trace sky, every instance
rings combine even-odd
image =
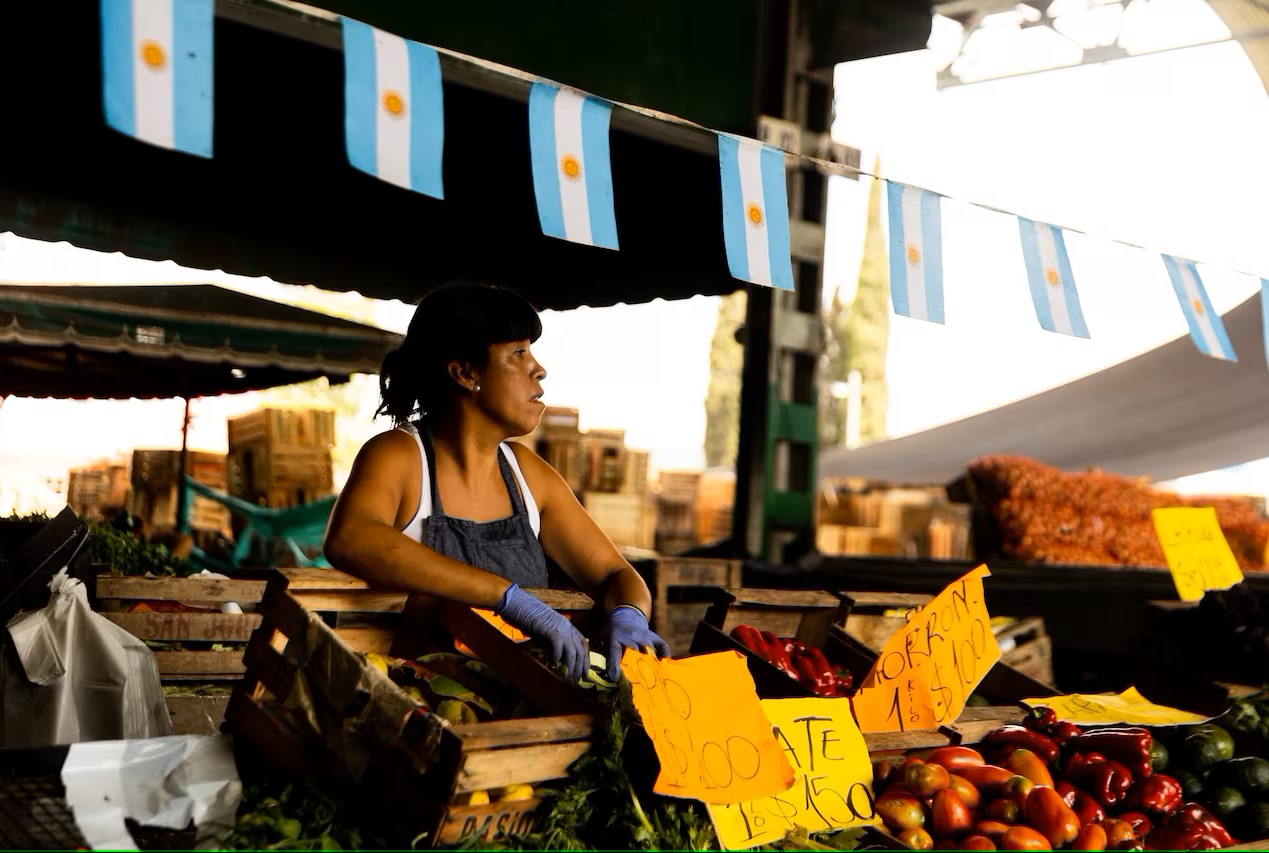
[[[890,435],[903,435],[1020,399],[1123,360],[1186,333],[1158,251],[1195,258],[1216,309],[1226,311],[1255,291],[1257,280],[1244,272],[1269,273],[1269,242],[1263,239],[1262,191],[1269,183],[1263,140],[1269,137],[1269,98],[1239,46],[1229,42],[1107,63],[940,89],[934,83],[949,31],[940,23],[929,50],[846,64],[837,68],[835,139],[861,149],[866,170],[880,157],[880,174],[942,193],[946,324],[941,326],[892,316],[888,364]],[[701,467],[711,339],[719,300],[698,296],[689,300],[543,313],[544,334],[534,349],[547,368],[546,403],[579,409],[582,428],[625,428],[629,447],[650,450],[654,468]],[[179,447],[182,401],[61,401],[9,398],[0,407],[0,512],[60,508],[57,484],[69,467],[123,454],[135,447]],[[0,240],[0,281],[214,282],[287,301],[297,298],[289,285],[3,236]],[[973,203],[1084,231],[1065,237],[1092,341],[1067,338],[1040,330],[1030,303],[1014,217]],[[869,182],[834,178],[831,184],[825,271],[827,296],[838,285],[851,294],[858,271]],[[194,401],[191,447],[224,452],[227,442],[225,418],[259,408],[260,394],[244,394]],[[403,332],[413,307],[326,294],[327,309]],[[1213,12],[1200,0],[1151,0],[1167,14],[1154,34],[1213,32]],[[981,67],[1041,55],[1047,47],[1011,36],[1007,25],[988,32]],[[1269,463],[1219,475],[1234,489],[1269,493]],[[364,416],[340,427],[362,439],[387,426],[372,420],[376,384],[362,381]]]

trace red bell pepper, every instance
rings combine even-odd
[[[1121,813],[1117,816],[1119,820],[1126,821],[1132,825],[1139,835],[1144,837],[1150,833],[1154,826],[1154,822],[1146,815],[1139,811],[1130,811]]]
[[[1172,814],[1167,823],[1168,828],[1177,827],[1187,828],[1195,825],[1201,826],[1205,834],[1217,839],[1222,847],[1234,845],[1234,839],[1219,819],[1200,804],[1192,802],[1188,802],[1183,804]]]
[[[1033,709],[1031,713],[1027,715],[1022,724],[1027,728],[1048,735],[1051,729],[1058,721],[1056,713],[1053,708],[1046,706],[1040,706]]]
[[[984,745],[994,752],[998,751],[1002,752],[1011,747],[1025,747],[1038,755],[1047,763],[1052,764],[1059,756],[1059,749],[1056,743],[1046,735],[1020,725],[1007,725],[998,728],[989,733],[984,740]]]
[[[1100,753],[1110,760],[1117,761],[1126,767],[1137,780],[1153,775],[1151,752],[1153,738],[1148,730],[1138,727],[1107,727],[1073,736],[1066,742],[1065,747],[1070,753]]]
[[[1087,792],[1101,805],[1107,807],[1116,805],[1124,801],[1133,785],[1133,777],[1130,771],[1118,761],[1109,760],[1098,752],[1076,753],[1068,762],[1064,774],[1065,779]]]
[[[760,631],[761,636],[766,644],[766,659],[775,666],[783,671],[791,677],[797,680],[798,674],[782,640],[770,631]]]
[[[1183,787],[1179,781],[1169,775],[1157,774],[1150,777],[1138,780],[1130,793],[1128,801],[1130,805],[1156,815],[1163,816],[1170,814],[1182,805],[1184,798]]]

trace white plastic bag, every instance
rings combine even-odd
[[[45,609],[17,614],[7,625],[20,667],[14,666],[13,655],[6,655],[3,664],[3,725],[0,729],[0,746],[33,747],[97,740],[132,739],[171,735],[172,729],[154,656],[142,641],[90,609],[84,585],[62,570],[50,581],[51,597]]]

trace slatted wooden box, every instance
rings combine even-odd
[[[538,798],[465,806],[471,793],[521,784],[534,785],[566,776],[572,763],[591,748],[602,712],[591,693],[566,682],[468,608],[424,603],[410,605],[404,625],[440,624],[509,680],[544,716],[454,726],[425,711],[355,650],[340,632],[303,607],[281,579],[272,582],[261,605],[263,621],[247,648],[245,677],[232,694],[226,722],[248,753],[239,760],[262,762],[274,773],[336,773],[385,815],[385,820],[406,840],[422,834],[427,844],[452,844],[463,838],[487,840],[507,831],[525,832],[532,829]],[[359,649],[413,658],[426,642],[417,632],[401,630],[392,635],[358,634]],[[588,613],[592,602],[581,594],[542,590],[534,593],[560,610]]]
[[[647,583],[653,599],[651,626],[669,644],[675,656],[683,656],[691,646],[696,627],[714,601],[720,588],[739,588],[742,584],[742,563],[739,559],[664,557],[653,560],[636,562],[635,566]]]

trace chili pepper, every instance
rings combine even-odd
[[[814,646],[808,646],[805,653],[811,660],[816,676],[819,687],[816,692],[823,696],[833,696],[837,693],[835,677],[831,666],[822,650]]]
[[[1168,775],[1159,774],[1137,781],[1130,794],[1129,801],[1133,806],[1154,814],[1163,816],[1169,814],[1181,806],[1184,798],[1183,787],[1179,781]]]
[[[1059,754],[1059,749],[1052,739],[1041,733],[1020,725],[1007,725],[997,728],[988,734],[983,743],[990,747],[1005,747],[1014,746],[1027,748],[1036,753],[1047,763],[1055,762]]]
[[[826,672],[817,670],[812,656],[804,653],[796,657],[794,663],[799,676],[799,682],[818,696],[825,697],[833,695],[834,687],[831,678],[826,678]]]
[[[1109,727],[1073,736],[1066,742],[1066,748],[1075,753],[1099,752],[1111,760],[1118,761],[1129,769],[1135,778],[1142,779],[1153,774],[1151,756],[1152,736],[1148,730],[1138,727]]]
[[[798,674],[782,640],[770,631],[761,631],[760,634],[766,645],[764,656],[770,663],[783,671],[791,677],[797,680]]]
[[[758,630],[749,625],[741,624],[732,629],[730,636],[748,649],[766,658],[764,654],[766,644]]]
[[[1131,772],[1118,761],[1109,760],[1098,752],[1076,753],[1067,764],[1064,778],[1090,794],[1101,806],[1113,806],[1123,801],[1132,787],[1133,779]]]
[[[1188,802],[1181,805],[1168,820],[1168,828],[1177,827],[1187,828],[1194,825],[1203,826],[1204,832],[1221,841],[1220,846],[1231,846],[1234,842],[1232,837],[1221,821],[1214,815],[1200,804],[1192,802]]]

